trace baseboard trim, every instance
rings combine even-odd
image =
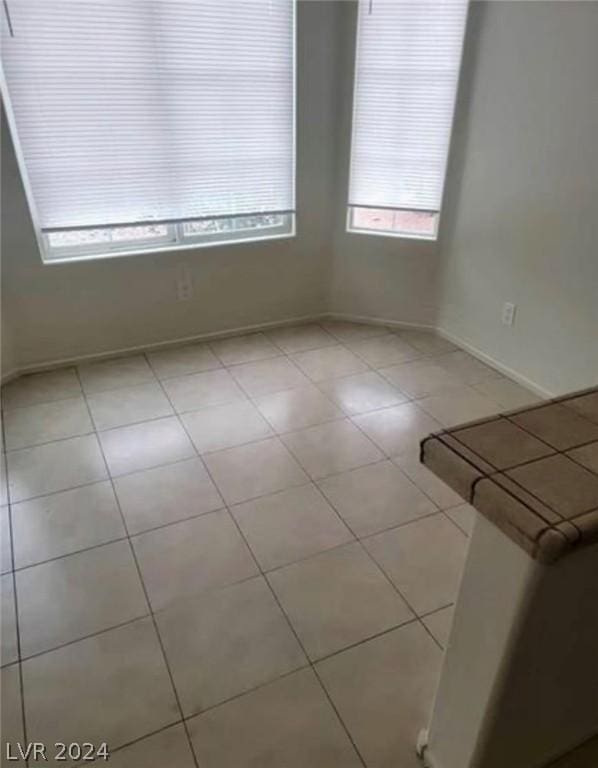
[[[203,333],[155,343],[126,347],[90,354],[35,363],[12,369],[7,373],[2,373],[1,383],[5,384],[23,375],[81,364],[116,358],[132,354],[163,350],[191,343],[214,340],[244,334],[328,319],[355,322],[398,329],[432,331],[468,352],[483,362],[490,365],[506,376],[544,398],[553,398],[555,394],[484,352],[466,340],[444,329],[430,324],[393,320],[377,317],[335,312],[326,312],[242,326],[230,329]]]
[[[346,313],[327,312],[324,316],[330,319],[335,319],[374,325],[380,325],[400,329],[433,331],[443,338],[469,353],[481,361],[490,365],[500,372],[543,398],[550,399],[556,397],[556,394],[484,352],[466,340],[440,327],[429,324],[400,321],[392,320],[376,317],[358,315]]]
[[[501,373],[515,381],[533,392],[542,398],[549,399],[556,397],[556,394],[548,390],[544,387],[484,352],[466,340],[442,328],[439,327],[435,329],[437,334],[442,337],[468,352],[482,362],[489,364]]]
[[[310,322],[316,322],[324,317],[324,313],[320,313],[243,326],[225,330],[209,332],[153,343],[132,346],[109,350],[103,352],[57,359],[30,364],[13,369],[6,374],[2,374],[1,381],[3,385],[20,376],[40,372],[110,359],[115,359],[132,354],[159,351],[198,342],[214,340],[240,335]]]
[[[435,326],[427,324],[403,321],[391,320],[379,317],[365,316],[347,313],[327,312],[320,317],[324,318],[338,320],[342,320],[350,322],[356,322],[371,325],[391,327],[408,330],[414,330],[437,331]]]

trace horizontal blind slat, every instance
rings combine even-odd
[[[467,11],[468,0],[359,0],[349,194],[349,205],[356,206],[436,211],[440,209]]]
[[[2,62],[19,142],[42,229],[160,220],[176,220],[294,209],[294,0],[84,0],[21,0],[11,5],[14,38],[2,24]]]

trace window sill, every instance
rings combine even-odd
[[[438,234],[420,234],[372,230],[347,227],[346,232],[349,234],[353,234],[391,238],[396,239],[404,239],[430,242],[434,242],[438,240]]]

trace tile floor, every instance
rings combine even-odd
[[[433,334],[329,321],[171,349],[23,377],[3,389],[2,525],[2,739],[108,742],[113,765],[131,768],[250,768],[417,767],[413,744],[430,706],[475,513],[417,461],[418,440],[430,431],[532,402],[533,394]]]

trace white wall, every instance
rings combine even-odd
[[[21,366],[146,344],[259,323],[319,313],[325,311],[330,255],[330,223],[333,207],[335,118],[334,99],[338,3],[321,2],[299,2],[298,27],[298,236],[293,239],[186,251],[57,265],[42,265],[5,123],[2,132],[2,240],[3,312],[12,328],[17,330],[15,363]],[[192,301],[177,302],[175,292],[176,269],[182,261],[190,267],[196,295]]]
[[[598,2],[473,2],[471,12],[459,116],[450,171],[443,233],[439,313],[439,326],[554,394],[598,384]],[[517,304],[516,324],[511,328],[500,325],[501,307],[506,300]]]

